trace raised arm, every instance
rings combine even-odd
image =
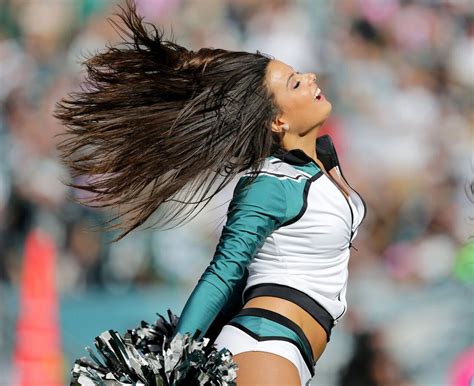
[[[233,298],[240,297],[240,292],[235,292],[242,289],[243,282],[246,278],[246,269],[257,251],[263,244],[266,238],[286,220],[286,194],[283,184],[277,177],[266,175],[259,175],[251,184],[244,187],[244,181],[250,177],[243,175],[235,187],[233,197],[229,205],[226,223],[223,228],[213,259],[202,275],[187,302],[181,314],[176,332],[183,334],[187,332],[194,334],[196,330],[200,331],[198,339],[202,338],[207,332],[211,324],[222,309]]]

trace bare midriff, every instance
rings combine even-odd
[[[314,359],[316,362],[324,351],[327,344],[327,335],[324,329],[310,314],[298,305],[288,300],[272,296],[258,296],[251,299],[245,304],[243,308],[261,308],[276,312],[288,318],[298,325],[303,331],[311,345]]]

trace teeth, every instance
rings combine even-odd
[[[313,100],[314,100],[319,96],[321,92],[320,88],[317,88],[317,89],[314,95]]]

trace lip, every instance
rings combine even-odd
[[[322,100],[323,100],[324,97],[322,91],[321,89],[319,95],[320,98],[318,99],[314,97],[315,94],[319,88],[320,87],[316,84],[314,92],[312,93],[313,97],[313,101],[318,102]]]
[[[321,90],[319,94],[319,99],[315,98],[312,100],[315,102],[320,102],[325,99],[324,95]],[[318,89],[318,86],[316,86],[315,92],[312,94],[314,95]]]

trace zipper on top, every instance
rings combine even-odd
[[[324,142],[329,144],[330,150],[325,149],[325,153],[330,159],[330,164],[339,168],[340,174],[342,178],[352,191],[356,193],[361,200],[364,208],[364,215],[361,220],[359,225],[362,223],[366,216],[367,212],[367,206],[363,198],[349,183],[345,177],[342,170],[334,145],[330,136],[327,134],[319,138],[327,137]]]
[[[365,219],[367,212],[367,208],[366,203],[363,198],[349,183],[346,179],[342,171],[342,169],[339,165],[339,170],[341,174],[341,176],[349,187],[352,190],[356,193],[361,200],[362,203],[364,208],[364,212],[363,219],[362,217],[360,224]]]
[[[355,249],[352,245],[352,240],[354,233],[353,227],[354,223],[354,216],[353,211],[348,198],[346,196],[335,180],[324,170],[320,168],[314,160],[310,161],[312,162],[322,171],[335,186],[340,192],[346,201],[351,213],[351,220],[350,233],[349,248],[352,248],[351,247]],[[348,183],[346,180],[347,185],[352,189]],[[365,215],[365,209],[364,210],[364,217]],[[342,175],[342,170],[341,172],[341,177]],[[365,204],[363,203],[364,207],[365,207]],[[341,170],[340,167],[339,170]]]

